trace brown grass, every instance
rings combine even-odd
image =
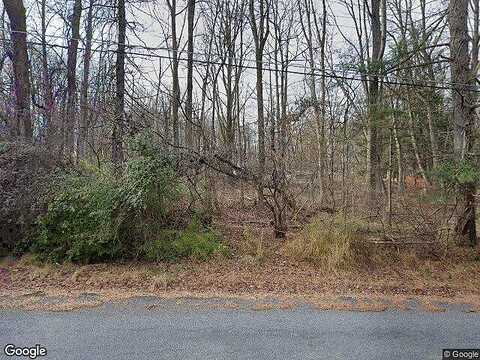
[[[275,303],[260,303],[254,304],[251,308],[252,310],[256,311],[260,311],[281,310],[289,310],[293,309],[297,306],[294,302],[288,301],[283,301],[285,302]]]
[[[446,242],[443,247],[372,245],[366,242],[372,232],[379,233],[378,224],[371,224],[362,219],[342,218],[326,215],[321,218],[314,212],[314,221],[300,213],[285,242],[273,238],[267,209],[253,207],[254,191],[246,194],[245,204],[239,206],[238,193],[226,192],[220,203],[223,208],[215,224],[234,253],[233,257],[217,258],[203,263],[187,259],[178,263],[143,263],[101,264],[84,266],[69,264],[40,264],[31,255],[18,260],[9,258],[3,259],[0,266],[8,270],[9,281],[5,285],[0,281],[0,294],[43,291],[47,293],[95,292],[103,294],[109,293],[138,295],[146,293],[167,296],[182,294],[220,294],[224,296],[256,296],[264,293],[270,296],[314,297],[318,294],[351,295],[370,298],[380,296],[392,297],[396,302],[393,306],[406,309],[405,301],[396,297],[413,297],[451,299],[456,302],[472,297],[471,303],[480,303],[480,248],[474,249],[453,247]],[[373,308],[373,304],[364,304],[359,307]],[[339,307],[353,307],[348,305],[340,305],[335,301]]]
[[[376,301],[368,301],[365,299],[358,298],[354,303],[349,303],[343,302],[338,299],[332,299],[324,298],[322,299],[316,299],[311,302],[314,307],[319,310],[333,310],[344,311],[367,312],[381,312],[387,310],[390,305]]]
[[[420,303],[423,309],[428,312],[445,312],[446,310],[446,308],[441,306],[435,302],[429,299],[422,299],[424,300]]]
[[[311,222],[298,234],[290,241],[286,242],[283,252],[286,256],[299,260],[304,260],[323,267],[328,271],[335,271],[341,269],[351,269],[361,267],[370,267],[372,259],[372,248],[367,242],[362,230],[363,224],[357,221],[351,220],[346,221],[340,217],[335,217],[327,220],[321,217],[317,217]]]
[[[255,232],[251,227],[247,226],[244,230],[242,236],[243,238],[238,250],[238,254],[241,258],[244,263],[249,264],[260,264],[265,261],[268,256],[270,255],[265,243],[264,238],[264,231],[262,230]]]

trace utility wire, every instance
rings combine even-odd
[[[315,76],[316,77],[322,77],[339,80],[345,80],[366,82],[368,79],[351,76],[339,75],[334,72],[327,72],[327,70],[317,69],[315,70],[323,72],[321,74],[314,72],[276,69],[268,67],[262,67],[261,71],[301,75],[307,77]],[[423,83],[409,82],[390,80],[382,80],[383,84],[390,85],[405,86],[417,88],[431,88],[441,90],[456,90],[455,86],[468,87],[473,87],[469,84],[447,83],[432,85]],[[257,70],[256,66],[234,64],[230,65],[223,62],[213,61],[209,60],[193,59],[194,63],[207,66],[211,65],[226,66],[230,66],[241,69]],[[131,55],[150,58],[173,60],[173,56],[167,55],[151,54],[132,51],[125,51],[125,55]],[[118,53],[118,50],[107,49],[103,50],[99,49],[91,49],[92,52],[97,52]],[[47,44],[51,47],[56,48],[68,49],[68,46],[56,44]],[[43,43],[27,41],[29,45],[41,46]],[[187,62],[188,58],[178,57],[177,60],[180,61]],[[11,42],[11,40],[4,39],[0,39],[0,42]],[[381,73],[377,74],[371,74],[368,76],[375,76],[382,77]],[[469,90],[476,93],[480,93],[480,90],[474,89]],[[85,50],[84,48],[80,48],[77,50]],[[361,73],[359,74],[364,76],[366,75]]]
[[[268,68],[261,69],[267,71],[308,76],[322,76],[340,79],[340,75],[335,74],[335,72],[349,73],[364,76],[381,76],[387,74],[377,73],[369,73],[354,69],[335,68],[331,69],[323,69],[315,68],[313,75],[311,70],[307,71],[296,71],[281,69],[273,69],[270,63]],[[411,86],[420,87],[420,85],[439,89],[452,90],[451,86],[471,86],[470,84],[452,83],[454,82],[443,83],[443,86],[438,84],[436,80],[423,80],[424,84],[412,83]],[[177,52],[177,54],[188,54],[188,52],[180,49],[175,50],[168,47],[152,47],[141,45],[134,45],[125,43],[123,44],[126,48],[147,50],[152,52],[157,51]],[[158,58],[171,60],[174,58],[170,55],[161,55],[150,53],[142,53],[129,51],[125,54],[147,57],[148,58]],[[229,66],[223,61],[217,61],[195,59],[194,63],[206,65],[212,65]],[[246,65],[232,64],[231,66],[236,68],[256,70],[256,65]],[[92,42],[101,44],[114,45],[118,46],[120,43],[112,41],[92,40]],[[46,43],[50,47],[68,49],[68,46],[58,44]],[[117,53],[117,50],[106,49],[106,50],[91,49],[92,52],[103,52]],[[305,66],[290,64],[287,67],[292,68],[305,69]],[[346,80],[365,81],[363,78],[345,77]],[[32,36],[36,35],[29,32],[21,31],[12,31],[14,32]],[[50,35],[45,35],[48,37],[65,40],[63,36]],[[242,61],[256,63],[255,59],[244,58]],[[31,45],[41,46],[42,43],[27,41]],[[195,52],[192,55],[202,56],[206,56],[207,54]],[[0,41],[8,42],[12,40],[6,39],[0,39]],[[70,40],[82,41],[82,39],[75,38]],[[218,54],[211,54],[220,58],[222,57]],[[186,59],[177,58],[180,61],[186,61]],[[401,85],[400,81],[393,85]],[[317,74],[314,72],[321,72],[321,74]],[[477,92],[476,88],[471,90]],[[80,47],[79,50],[85,50]]]

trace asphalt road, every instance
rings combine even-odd
[[[111,359],[119,360],[166,359],[392,359],[441,359],[442,348],[480,348],[480,315],[453,309],[443,313],[430,313],[419,311],[389,311],[372,313],[360,312],[319,311],[305,305],[289,310],[254,311],[247,308],[241,309],[214,308],[173,304],[163,304],[150,308],[146,301],[136,300],[134,302],[119,304],[108,304],[99,308],[69,312],[32,312],[6,311],[0,312],[0,334],[1,358],[10,359],[3,354],[3,348],[8,342],[20,346],[32,346],[38,343],[47,348],[47,356],[39,359],[80,360]]]

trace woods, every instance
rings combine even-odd
[[[165,243],[186,241],[197,251],[189,231],[209,234],[199,242],[217,249],[217,238],[208,232],[234,207],[263,219],[265,213],[273,241],[289,241],[305,228],[313,228],[330,243],[348,237],[338,219],[361,218],[368,243],[404,244],[477,246],[476,209],[479,172],[478,154],[479,82],[479,0],[420,1],[404,0],[304,0],[298,1],[246,0],[159,0],[135,2],[128,0],[74,0],[63,3],[47,0],[3,0],[0,24],[0,135],[6,152],[21,142],[48,152],[62,170],[60,191],[52,190],[46,202],[57,206],[32,226],[41,232],[39,243],[33,240],[33,248],[49,252],[57,245],[63,249],[63,257],[102,260],[104,256],[167,258],[159,253],[173,251]],[[61,237],[54,228],[65,226],[60,210],[70,202],[79,215],[91,211],[102,215],[87,232],[79,222],[71,231],[76,240]],[[100,253],[92,256],[79,241],[94,238],[96,231],[103,234]],[[294,254],[304,254],[309,244],[301,240],[287,246]],[[318,217],[334,228],[331,233],[321,235]],[[81,189],[77,195],[64,188],[65,183]],[[172,172],[172,182],[161,184],[161,177]],[[66,243],[58,245],[53,233]],[[120,248],[103,249],[106,243]]]

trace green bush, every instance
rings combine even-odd
[[[58,181],[56,195],[49,205],[46,214],[39,219],[38,235],[33,242],[32,250],[43,257],[59,262],[66,260],[86,263],[113,259],[135,257],[138,253],[138,249],[158,231],[168,226],[172,211],[178,201],[181,189],[180,181],[175,172],[170,159],[159,156],[154,152],[141,147],[128,163],[122,176],[117,176],[111,169],[97,168],[84,164],[80,173],[62,175]]]
[[[447,161],[442,164],[438,168],[435,172],[434,175],[447,189],[456,190],[466,185],[471,184],[476,184],[480,183],[480,172],[476,165],[466,160],[456,162],[452,161]]]
[[[204,260],[213,254],[225,252],[225,247],[219,242],[219,236],[208,228],[209,223],[204,216],[194,216],[194,220],[189,223],[187,216],[178,216],[177,212],[183,189],[181,182],[175,171],[173,159],[159,155],[161,151],[152,147],[148,137],[139,137],[131,145],[132,155],[121,175],[109,168],[98,168],[88,163],[82,163],[80,171],[60,176],[55,184],[56,189],[54,198],[49,204],[47,212],[38,221],[38,231],[30,249],[42,258],[58,262],[67,261],[87,263],[109,260],[133,258],[143,258],[154,261],[163,260],[172,260],[189,257]],[[189,224],[183,230],[181,224]]]
[[[121,249],[116,232],[114,215],[120,201],[120,191],[112,177],[108,174],[99,173],[80,176],[76,175],[68,175],[59,181],[62,187],[48,207],[47,213],[39,221],[39,233],[32,246],[32,250],[54,261],[59,262],[66,260],[88,262],[117,257]]]
[[[219,242],[219,235],[209,229],[202,228],[198,220],[194,219],[188,227],[184,230],[164,230],[160,232],[155,240],[145,243],[143,249],[143,253],[145,258],[151,261],[174,260],[181,258],[193,258],[199,260],[205,260],[211,256],[217,254],[226,254],[227,250],[225,246]]]

